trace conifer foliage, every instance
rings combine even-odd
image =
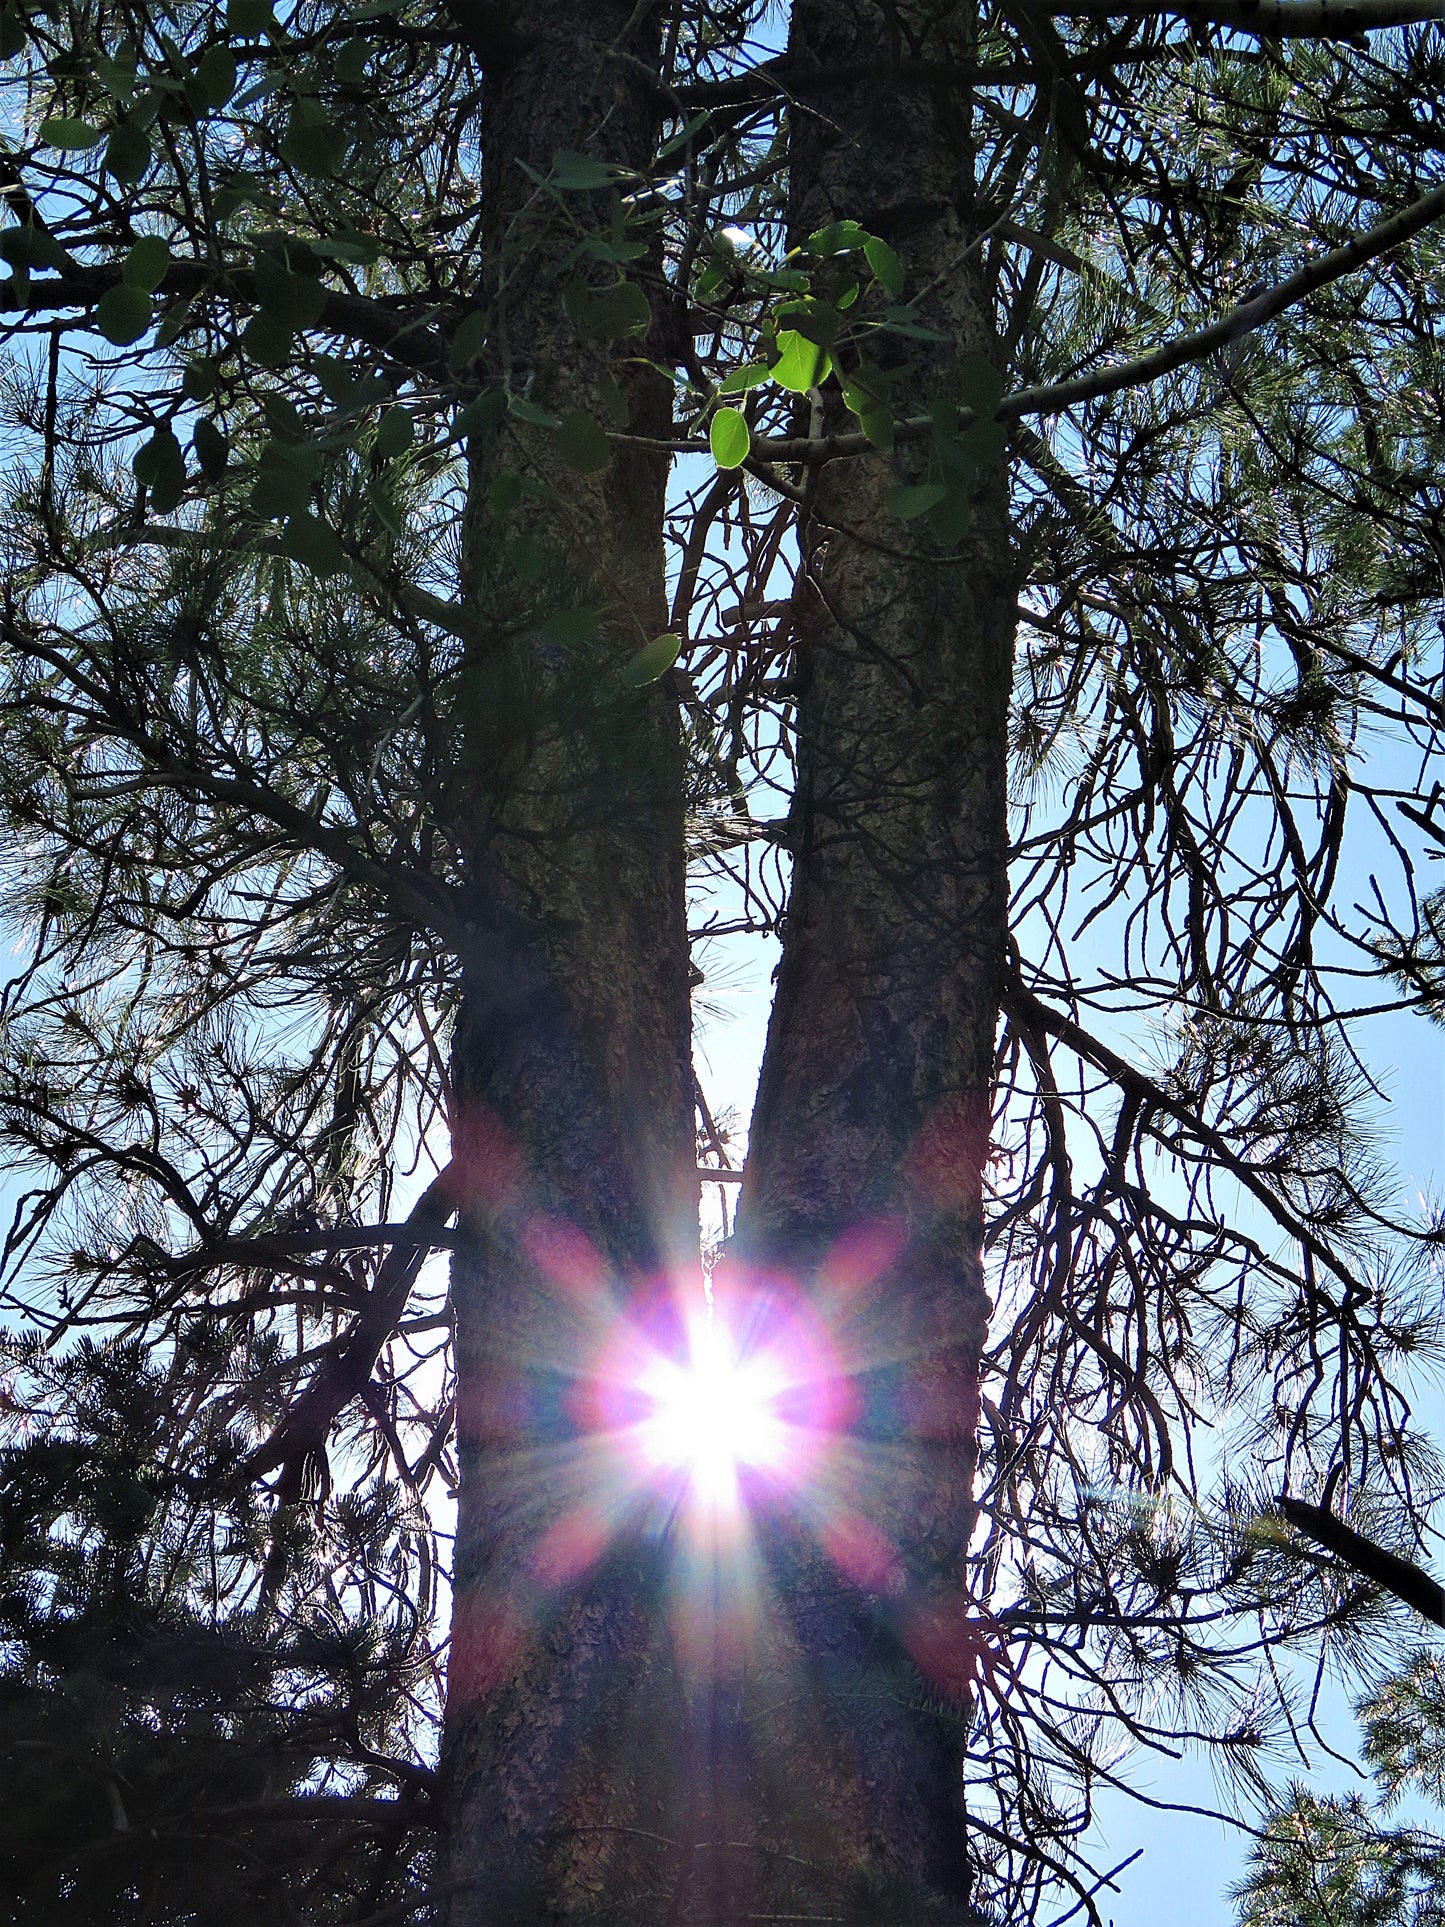
[[[1355,1664],[1400,1630],[1400,1606],[1275,1502],[1416,1561],[1438,1466],[1412,1414],[1410,1371],[1439,1346],[1439,1221],[1390,1175],[1360,1027],[1369,1011],[1438,1003],[1440,793],[1445,54],[1438,0],[979,0],[5,0],[0,10],[0,546],[0,918],[11,959],[0,1001],[5,1353],[0,1513],[0,1843],[23,1921],[695,1922],[782,1917],[971,1924],[1100,1905],[1082,1838],[1127,1749],[1193,1741],[1258,1788],[1287,1717],[1292,1648]],[[742,1346],[793,1345],[786,1453],[745,1475],[741,1550],[724,1559],[667,1479],[627,1459],[640,1385],[612,1378],[640,1332],[675,1366],[705,1261],[718,1317]],[[692,1048],[690,996],[723,934],[776,946],[776,992],[744,1179]],[[723,1197],[722,1240],[698,1250],[699,1183]]]

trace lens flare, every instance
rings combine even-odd
[[[714,1538],[736,1536],[748,1508],[798,1496],[814,1477],[843,1417],[838,1391],[842,1380],[824,1335],[798,1293],[754,1286],[704,1301],[694,1286],[666,1289],[630,1310],[612,1329],[591,1377],[585,1428],[608,1444],[623,1485]]]
[[[713,1315],[711,1307],[688,1331],[688,1356],[681,1362],[658,1356],[643,1376],[638,1389],[653,1409],[641,1422],[637,1443],[641,1458],[659,1474],[685,1474],[696,1502],[712,1509],[727,1509],[740,1503],[739,1471],[746,1467],[779,1475],[787,1464],[787,1426],[777,1407],[783,1386],[776,1360],[766,1356],[739,1359],[730,1333]]]

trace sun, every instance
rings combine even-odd
[[[739,1358],[732,1335],[709,1307],[689,1324],[685,1358],[652,1357],[637,1386],[647,1409],[639,1424],[636,1442],[639,1458],[653,1477],[673,1475],[686,1478],[694,1502],[712,1511],[727,1512],[741,1504],[740,1474],[747,1468],[775,1476],[783,1471],[788,1460],[789,1428],[778,1407],[785,1385],[776,1360],[766,1354]]]

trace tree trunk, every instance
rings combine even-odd
[[[497,473],[522,464],[505,441],[477,460],[463,578],[479,626],[458,708],[478,928],[453,1055],[456,1147],[472,1191],[454,1271],[462,1480],[444,1769],[453,1922],[709,1921],[803,1913],[862,1922],[970,1917],[958,1766],[976,1643],[963,1595],[982,1333],[981,1180],[1005,915],[1004,783],[1012,587],[1002,475],[985,476],[962,550],[940,553],[883,512],[896,470],[881,456],[823,470],[804,521],[794,885],[736,1252],[809,1293],[861,1396],[853,1438],[796,1508],[760,1509],[741,1549],[703,1570],[712,1595],[682,1590],[676,1539],[640,1530],[574,1432],[571,1380],[594,1354],[615,1304],[691,1254],[695,1223],[679,748],[667,701],[619,690],[615,667],[661,627],[661,463],[632,453],[594,478],[563,469],[550,431],[526,429],[526,470],[548,486],[507,513]],[[563,319],[554,204],[516,163],[544,174],[561,147],[643,168],[654,151],[656,104],[641,68],[609,57],[641,8],[542,0],[507,22],[483,107],[491,348],[535,403],[607,416],[623,389],[633,425],[666,433],[666,385]],[[890,73],[877,16],[858,0],[799,0],[793,16],[793,225],[799,237],[832,218],[855,218],[902,249],[940,344],[910,351],[909,392],[933,400],[961,353],[994,347],[969,241],[969,134],[963,106]],[[542,612],[592,602],[605,614],[583,676],[547,646]],[[919,23],[909,71],[968,52],[967,20]],[[518,535],[532,545],[533,620],[518,621]],[[602,195],[569,204],[594,224],[608,219]],[[625,51],[651,64],[645,20]],[[828,78],[864,60],[867,85]]]
[[[600,1895],[646,1884],[628,1829],[653,1828],[672,1762],[657,1756],[658,1736],[678,1727],[666,1638],[659,1637],[659,1544],[623,1530],[605,1551],[598,1518],[614,1495],[576,1439],[573,1381],[588,1368],[613,1306],[672,1264],[695,1262],[697,1217],[682,815],[682,758],[675,706],[662,688],[629,689],[619,671],[663,626],[663,458],[628,448],[598,473],[565,464],[553,430],[515,418],[474,458],[461,586],[479,633],[458,683],[454,819],[465,823],[476,922],[453,1049],[454,1149],[466,1173],[465,1246],[454,1259],[460,1500],[443,1768],[453,1922],[530,1922],[589,1913]],[[655,20],[629,30],[632,0],[533,0],[487,11],[487,82],[482,111],[488,352],[513,393],[561,415],[575,410],[664,437],[671,425],[668,383],[636,361],[643,343],[605,339],[568,318],[558,264],[582,232],[608,234],[615,214],[609,190],[556,198],[535,186],[561,149],[644,171],[657,148],[657,102],[628,57],[655,63]],[[578,608],[601,612],[593,634],[547,623]]]
[[[898,472],[879,456],[833,463],[818,475],[802,528],[797,784],[791,824],[794,870],[777,989],[756,1104],[736,1248],[746,1267],[786,1273],[809,1292],[854,1378],[858,1417],[846,1476],[816,1502],[822,1531],[777,1522],[771,1530],[772,1577],[798,1661],[815,1684],[814,1730],[794,1739],[795,1771],[832,1817],[834,1890],[874,1918],[967,1918],[969,1879],[960,1779],[964,1729],[983,1636],[966,1603],[964,1558],[972,1526],[979,1359],[988,1308],[981,1272],[982,1183],[1006,926],[1006,777],[1014,592],[1004,475],[995,458],[974,484],[970,531],[951,554],[889,515],[883,501]],[[792,241],[846,217],[888,240],[902,255],[920,319],[943,339],[897,344],[895,375],[910,414],[952,397],[962,356],[999,357],[974,238],[968,92],[912,74],[965,67],[974,52],[969,8],[862,0],[794,0],[790,49]],[[922,453],[899,455],[905,480],[922,481]]]

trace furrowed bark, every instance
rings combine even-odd
[[[852,1918],[969,1919],[969,1865],[960,1779],[965,1720],[988,1641],[965,1596],[965,1552],[972,1525],[979,1360],[988,1308],[981,1269],[982,1182],[1006,928],[1006,722],[1011,670],[1014,590],[1004,476],[996,464],[976,481],[970,530],[951,555],[884,507],[900,469],[871,454],[818,470],[804,523],[793,879],[777,991],[756,1104],[736,1247],[744,1266],[782,1271],[808,1288],[862,1388],[845,1523],[771,1527],[772,1576],[796,1654],[818,1697],[813,1727],[778,1736],[832,1835],[832,1855],[808,1892]],[[848,217],[891,242],[903,257],[920,318],[942,342],[897,344],[899,387],[912,411],[942,398],[963,354],[998,354],[970,226],[972,186],[967,98],[904,74],[902,61],[961,65],[974,55],[968,8],[858,0],[795,0],[790,47],[792,238]],[[923,481],[924,453],[901,451],[902,480]]]
[[[570,1386],[589,1364],[614,1305],[671,1263],[696,1259],[697,1189],[691,1079],[680,742],[675,708],[662,689],[629,690],[620,670],[665,624],[661,527],[666,464],[647,450],[615,452],[601,473],[567,466],[551,429],[514,421],[475,460],[462,566],[462,600],[476,635],[459,681],[455,818],[467,824],[477,958],[468,968],[453,1051],[454,1155],[468,1177],[454,1269],[460,1491],[453,1628],[443,1762],[453,1923],[560,1921],[593,1911],[598,1897],[655,1885],[657,1848],[636,1843],[668,1832],[666,1732],[677,1727],[667,1639],[659,1633],[658,1547],[615,1518],[611,1538],[595,1531],[608,1495],[577,1432]],[[665,435],[671,419],[668,384],[639,360],[646,344],[577,326],[564,310],[565,255],[620,218],[609,190],[554,196],[536,185],[562,149],[641,171],[656,151],[658,105],[619,52],[653,62],[656,12],[616,0],[530,0],[485,10],[489,67],[481,116],[489,357],[513,393],[560,414],[575,410]],[[595,634],[549,631],[548,618],[581,608],[601,612]],[[517,502],[506,474],[526,476],[530,492]]]

